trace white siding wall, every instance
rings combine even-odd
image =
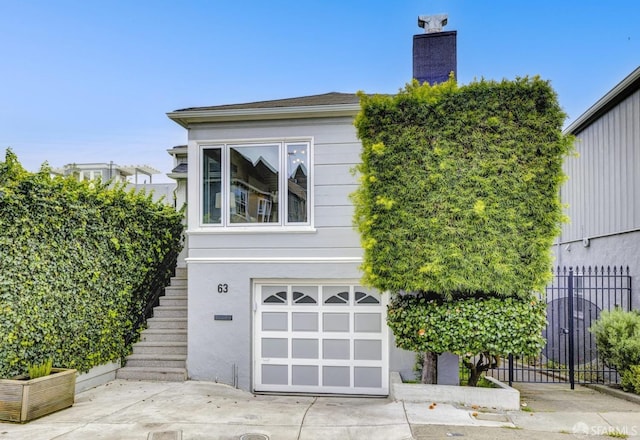
[[[571,222],[563,227],[561,242],[567,242],[628,231],[640,228],[640,90],[631,95],[577,135],[576,150],[579,156],[568,158],[565,163],[565,171],[569,178],[562,188],[562,199],[568,206],[567,212]]]
[[[358,234],[352,226],[353,207],[348,195],[356,189],[357,179],[350,170],[359,162],[361,146],[350,117],[303,120],[209,124],[198,125],[189,129],[189,172],[188,281],[189,304],[187,368],[190,378],[235,384],[244,389],[251,390],[251,336],[253,331],[252,282],[257,279],[349,280],[356,284],[362,275],[359,270],[362,254]],[[245,228],[241,231],[230,229],[199,227],[200,182],[198,178],[200,166],[199,143],[287,137],[311,137],[313,141],[314,164],[312,171],[314,214],[313,229],[291,232]],[[390,368],[410,376],[415,359],[413,354],[396,348],[390,335]],[[230,316],[231,320],[215,320],[216,315]],[[227,286],[222,293],[217,290],[220,284]]]
[[[190,130],[189,149],[189,192],[191,196],[189,211],[190,258],[201,258],[227,256],[231,258],[252,257],[361,257],[361,251],[358,235],[352,225],[353,208],[348,195],[356,189],[357,179],[350,171],[358,161],[361,147],[351,118],[325,118],[323,119],[275,121],[267,122],[204,124]],[[314,167],[312,171],[314,202],[314,221],[315,231],[293,233],[268,231],[260,232],[258,228],[249,233],[227,229],[223,232],[218,228],[202,228],[198,226],[198,205],[200,201],[200,183],[196,175],[200,167],[197,143],[222,141],[283,138],[288,137],[313,137]]]

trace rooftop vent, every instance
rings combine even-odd
[[[425,29],[425,33],[431,33],[442,32],[443,27],[447,25],[448,21],[448,14],[438,14],[436,15],[424,15],[418,17],[418,26]]]

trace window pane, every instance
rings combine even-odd
[[[230,184],[229,217],[231,223],[278,223],[278,191],[279,169],[279,145],[267,145],[265,146],[230,147]]]
[[[288,222],[307,222],[308,177],[308,159],[309,151],[308,144],[287,144],[287,202]]]
[[[206,224],[221,224],[221,206],[222,202],[221,183],[221,148],[208,148],[203,151],[203,213],[202,222]]]

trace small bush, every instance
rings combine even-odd
[[[621,384],[622,388],[626,391],[635,393],[640,395],[640,365],[632,365],[626,370],[622,372],[621,380]]]
[[[640,312],[636,311],[627,312],[620,309],[602,312],[600,318],[591,326],[590,331],[595,335],[597,348],[599,355],[605,364],[611,368],[615,368],[621,374],[632,366],[640,364]]]
[[[53,362],[52,358],[49,358],[45,363],[29,365],[28,368],[28,374],[30,379],[35,379],[41,377],[47,376],[51,374]]]

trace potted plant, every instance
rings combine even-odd
[[[14,377],[10,379],[0,379],[0,421],[18,422],[23,423],[71,406],[74,402],[75,393],[76,369],[52,368],[53,361],[49,359],[43,363],[29,366],[27,374]]]

